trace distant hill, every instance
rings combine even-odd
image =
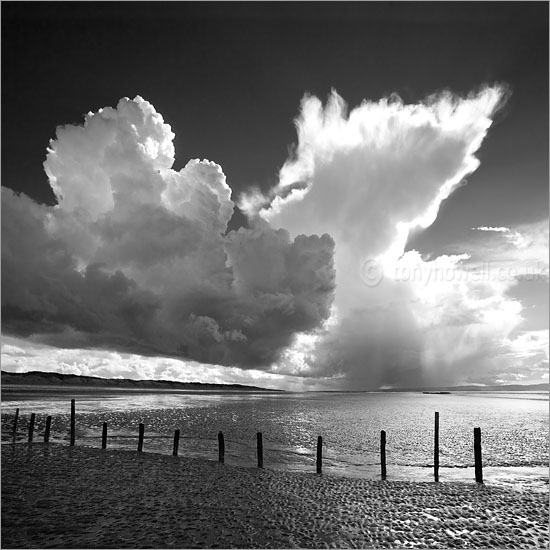
[[[214,391],[285,392],[281,390],[236,384],[213,384],[193,382],[180,382],[165,380],[148,380],[114,379],[49,372],[33,371],[22,373],[12,373],[1,371],[1,382],[2,386],[15,385],[78,386],[87,387],[133,389],[156,389]],[[409,388],[401,388],[377,390],[383,392],[451,392],[466,391],[470,392],[497,391],[507,392],[518,391],[533,391],[550,392],[550,383],[529,385],[510,385],[476,386],[472,385],[464,386],[452,386]],[[329,390],[330,393],[339,390]]]
[[[146,380],[114,379],[49,372],[33,371],[22,373],[12,373],[1,371],[1,385],[36,385],[75,386],[109,388],[140,389],[159,389],[217,391],[283,392],[279,390],[236,384],[213,384],[193,382],[184,383],[166,380]]]

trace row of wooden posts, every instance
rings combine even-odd
[[[481,430],[478,426],[474,431],[474,444],[475,478],[476,482],[483,483],[481,447]],[[434,480],[439,482],[439,412],[435,412],[434,443]],[[385,480],[387,476],[386,465],[386,432],[382,430],[380,436],[380,452],[381,478]],[[71,399],[70,446],[75,446],[75,399]],[[322,436],[318,436],[316,454],[316,474],[322,474]],[[263,468],[263,438],[261,432],[257,432],[257,460],[258,468]],[[224,463],[225,453],[225,445],[223,433],[219,431],[218,436],[219,463]],[[144,423],[139,423],[139,431],[137,452],[143,452],[144,430]],[[173,456],[178,456],[180,430],[176,429],[174,434],[173,449]],[[32,442],[36,414],[32,412],[29,426],[28,443]],[[49,443],[51,423],[52,416],[47,416],[44,437],[44,442]],[[107,448],[107,423],[104,421],[102,431],[102,450]],[[16,408],[13,432],[14,439],[16,434],[19,412],[19,408]]]

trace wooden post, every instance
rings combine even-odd
[[[257,436],[257,454],[258,468],[263,468],[263,446],[262,433],[258,431]]]
[[[138,447],[137,451],[140,452],[144,451],[143,450],[144,430],[144,425],[145,424],[141,423],[139,425],[139,430]]]
[[[317,447],[316,473],[321,475],[322,471],[322,436],[318,436]]]
[[[70,446],[74,446],[75,444],[75,399],[71,399],[71,409],[70,430]]]
[[[434,478],[437,483],[439,480],[439,412],[435,412],[435,418],[434,441]]]
[[[483,483],[482,465],[481,444],[481,430],[478,426],[478,428],[474,428],[474,446],[475,468],[475,480],[479,483]]]
[[[49,443],[50,432],[51,428],[51,422],[52,418],[51,416],[47,416],[46,423],[44,438],[44,443]]]
[[[102,449],[106,449],[107,445],[107,427],[108,427],[106,422],[103,423],[102,434]]]
[[[177,456],[178,454],[179,442],[180,434],[180,430],[178,429],[176,429],[174,434],[173,451],[173,456]]]
[[[219,461],[220,463],[224,463],[225,446],[224,441],[224,437],[222,432],[219,432],[218,436],[219,450]]]
[[[17,426],[19,414],[19,408],[16,408],[15,416],[14,418],[13,435],[13,439],[15,439],[16,438]]]
[[[35,421],[35,413],[32,413],[31,415],[29,427],[28,442],[31,443],[33,438],[33,434]]]
[[[380,446],[381,460],[381,479],[384,480],[386,479],[386,433],[383,429],[381,432]]]

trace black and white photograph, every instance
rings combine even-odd
[[[382,548],[549,548],[549,1],[18,1],[1,1],[1,545],[3,549]]]

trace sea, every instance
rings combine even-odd
[[[388,480],[434,481],[435,412],[439,417],[439,481],[475,482],[474,465],[474,428],[481,428],[484,483],[524,490],[548,491],[549,444],[549,396],[547,392],[453,392],[449,394],[427,394],[420,392],[278,392],[144,391],[96,388],[4,385],[1,396],[2,445],[27,442],[31,412],[36,414],[33,441],[43,442],[46,416],[52,416],[50,443],[69,445],[71,397],[75,399],[76,419],[76,445],[100,448],[103,423],[108,425],[108,448],[137,450],[139,423],[145,424],[143,452],[172,454],[175,429],[180,431],[178,455],[218,461],[218,433],[223,432],[226,464],[248,467],[257,467],[257,433],[262,432],[264,468],[315,473],[318,437],[322,436],[323,474],[377,479],[381,477],[380,453],[381,431],[386,433],[386,471]],[[14,415],[19,408],[17,434],[13,436]]]

